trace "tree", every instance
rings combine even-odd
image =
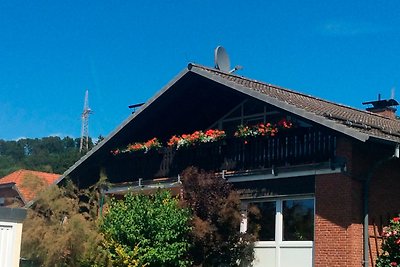
[[[75,139],[75,140],[69,137],[60,138],[60,137],[51,136],[39,139],[37,138],[33,139],[29,138],[20,139],[17,141],[10,141],[0,140],[0,178],[14,171],[22,168],[39,171],[52,172],[60,174],[64,172],[78,160],[82,156],[79,152],[79,138]],[[89,137],[89,148],[93,147],[92,139]]]
[[[79,210],[80,205],[78,195],[79,191],[69,182],[65,187],[61,188],[55,185],[45,190],[40,196],[33,206],[28,212],[27,218],[24,222],[22,242],[21,256],[34,262],[40,266],[48,267],[81,266],[91,252],[97,248],[102,241],[102,237],[98,234],[96,224],[95,218],[87,219]],[[100,253],[97,257],[103,256]]]
[[[188,237],[190,214],[188,209],[180,207],[178,198],[174,197],[167,191],[158,191],[155,195],[140,195],[127,194],[123,200],[114,200],[112,201],[100,227],[106,241],[108,242],[106,248],[113,263],[118,263],[118,266],[130,266],[135,260],[135,266],[162,267],[185,266],[189,266],[190,262],[187,258],[187,253],[189,249]],[[121,256],[129,259],[121,263]]]
[[[97,145],[102,142],[105,138],[100,134],[97,139],[97,140],[94,145]]]
[[[195,265],[204,266],[238,266],[242,263],[250,265],[253,259],[253,238],[250,234],[242,233],[239,230],[242,217],[240,210],[240,199],[238,194],[227,181],[212,174],[191,167],[182,172],[183,195],[184,201],[188,207],[192,210],[193,216],[192,222],[191,241],[193,245],[190,251],[192,257]]]

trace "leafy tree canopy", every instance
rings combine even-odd
[[[62,138],[54,136],[32,139],[28,138],[20,139],[17,141],[10,141],[0,140],[0,178],[18,169],[25,169],[49,172],[61,174],[76,162],[81,156],[79,149],[80,139],[67,137]],[[91,138],[89,141],[89,148],[94,147]]]
[[[254,239],[252,235],[245,233],[240,233],[240,224],[242,217],[240,206],[240,199],[238,194],[227,181],[210,173],[199,171],[197,168],[191,167],[182,172],[183,196],[186,205],[192,210],[193,217],[192,222],[191,241],[193,244],[190,253],[194,261],[195,265],[207,267],[216,266],[250,266],[253,259],[253,247]]]

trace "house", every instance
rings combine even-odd
[[[9,266],[18,267],[20,262],[20,253],[21,241],[23,222],[27,215],[27,209],[17,208],[2,207],[0,210],[0,266],[5,267]]]
[[[114,186],[108,189],[108,193],[119,194],[137,188],[162,186],[175,188],[179,181],[179,173],[188,166],[194,165],[222,176],[241,191],[245,218],[241,226],[241,231],[257,231],[258,239],[256,245],[254,266],[273,267],[373,266],[377,251],[370,237],[386,219],[400,211],[400,171],[399,151],[400,135],[400,122],[395,115],[396,100],[379,100],[365,103],[373,106],[365,110],[360,110],[269,84],[199,65],[190,64],[137,111],[131,115],[104,140],[63,174],[56,182],[62,182],[67,176],[80,187],[87,187],[95,183],[103,172]],[[131,150],[156,137],[165,145],[172,136],[182,139],[183,135],[209,130],[223,130],[227,136],[209,142],[177,149],[173,147],[127,153],[117,153]],[[261,217],[246,216],[246,209],[256,205],[261,212]],[[246,130],[256,132],[246,137]],[[239,126],[242,132],[237,134]]]
[[[27,170],[22,169],[14,172],[0,179],[0,206],[19,207],[25,206],[29,203],[34,200],[38,193],[51,184],[52,184],[61,176],[58,174],[48,173],[44,172]]]

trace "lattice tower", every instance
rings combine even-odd
[[[88,95],[88,91],[87,89],[85,95],[83,111],[81,116],[82,120],[81,134],[80,145],[80,152],[87,152],[89,149],[89,116],[92,112],[93,111],[89,108]]]

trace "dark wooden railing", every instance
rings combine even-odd
[[[176,176],[188,166],[195,166],[208,171],[220,171],[224,170],[233,171],[256,170],[274,167],[296,165],[320,162],[325,162],[335,157],[336,137],[330,134],[318,131],[292,131],[290,132],[283,132],[274,137],[258,137],[246,139],[238,138],[228,138],[216,142],[200,144],[190,147],[180,148],[179,150],[171,149],[165,149],[162,151],[149,151],[148,153],[138,152],[123,154],[113,157],[109,168],[113,168],[112,172],[126,177],[127,174],[132,179],[141,178],[148,179],[152,178],[172,176]]]

